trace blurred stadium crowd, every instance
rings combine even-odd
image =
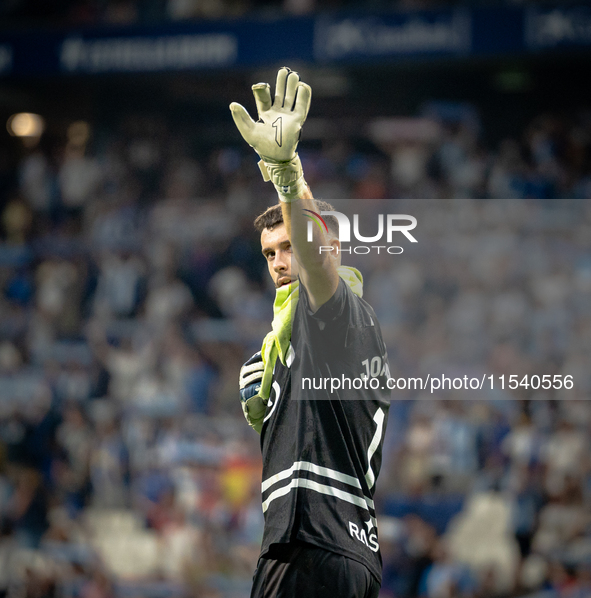
[[[173,22],[194,19],[229,18],[239,17],[249,13],[276,17],[284,15],[301,15],[315,12],[319,7],[316,0],[139,0],[62,0],[49,3],[36,0],[10,0],[4,4],[1,14],[15,23],[22,21],[31,25],[31,21],[64,25],[121,25],[125,24]],[[443,4],[442,0],[400,0],[398,7],[426,8]],[[323,4],[322,9],[335,9],[360,6],[359,1],[332,0]],[[388,3],[378,0],[371,4],[371,8],[392,8]]]
[[[0,519],[0,596],[37,598],[57,596],[89,598],[181,596],[237,598],[247,596],[262,533],[258,436],[243,421],[237,393],[237,373],[270,327],[273,295],[251,220],[274,200],[250,153],[230,146],[194,153],[187,131],[173,130],[161,119],[135,115],[111,130],[102,123],[72,122],[62,134],[23,148],[15,169],[9,158],[15,143],[0,148]],[[379,213],[411,213],[418,219],[420,242],[400,255],[350,256],[365,276],[365,295],[378,314],[389,349],[392,375],[572,374],[574,391],[490,390],[474,394],[451,391],[436,395],[395,391],[377,499],[384,564],[383,598],[472,598],[523,596],[575,598],[591,595],[591,467],[589,445],[591,418],[589,355],[591,351],[591,117],[583,111],[574,120],[539,115],[517,139],[506,139],[496,148],[483,147],[475,122],[432,117],[436,134],[376,146],[346,138],[300,147],[305,171],[315,196],[332,202],[344,213],[362,212],[371,224]]]
[[[313,14],[320,10],[358,9],[373,10],[411,9],[415,10],[430,9],[452,5],[451,0],[372,0],[368,2],[361,2],[357,0],[325,0],[321,3],[317,0],[54,0],[48,3],[41,0],[6,0],[0,7],[0,17],[6,19],[6,23],[47,24],[75,26],[92,25],[116,25],[171,22],[196,19],[237,18],[246,14],[273,17]],[[508,0],[472,0],[472,4],[488,5],[497,4],[514,4]]]

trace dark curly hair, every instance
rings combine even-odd
[[[280,203],[268,208],[254,220],[254,227],[260,234],[265,229],[272,229],[284,222]],[[334,216],[323,216],[324,219],[330,232],[337,236],[339,233],[338,219]],[[314,200],[319,212],[324,211],[336,211],[334,207],[327,202],[320,200]]]

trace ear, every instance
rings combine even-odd
[[[332,258],[336,260],[339,265],[341,261],[341,255],[340,251],[341,247],[341,241],[336,237],[332,237],[329,241],[330,246],[334,248],[329,254]]]

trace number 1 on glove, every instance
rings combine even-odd
[[[297,73],[284,67],[279,70],[276,83],[275,95],[272,100],[269,83],[259,83],[252,86],[259,119],[256,123],[241,104],[233,102],[230,107],[234,121],[243,138],[261,157],[259,165],[265,181],[272,180],[282,201],[293,201],[298,198],[306,186],[300,161],[296,149],[300,138],[302,126],[307,117],[311,99],[311,88],[300,80]]]

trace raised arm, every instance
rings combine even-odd
[[[292,247],[293,255],[298,263],[299,267],[300,278],[307,290],[312,309],[316,311],[333,296],[338,286],[339,278],[337,270],[337,249],[341,249],[339,241],[316,226],[312,226],[313,236],[312,243],[307,240],[308,225],[310,221],[305,215],[307,210],[318,213],[318,209],[309,188],[306,188],[297,200],[287,203],[281,202],[283,218]],[[328,247],[332,247],[332,251],[328,251]]]
[[[307,290],[312,308],[316,310],[332,297],[337,288],[339,279],[337,271],[339,240],[314,227],[312,243],[307,240],[307,214],[319,211],[304,178],[300,160],[296,150],[300,138],[302,126],[308,114],[311,97],[311,88],[300,80],[298,74],[285,67],[278,72],[274,99],[271,99],[269,83],[259,83],[252,87],[260,120],[254,122],[244,107],[236,103],[230,105],[235,124],[244,138],[255,150],[261,158],[259,166],[265,180],[273,182],[278,193],[285,225],[291,243],[293,254],[299,266],[300,278]],[[332,251],[320,249],[334,246]]]

